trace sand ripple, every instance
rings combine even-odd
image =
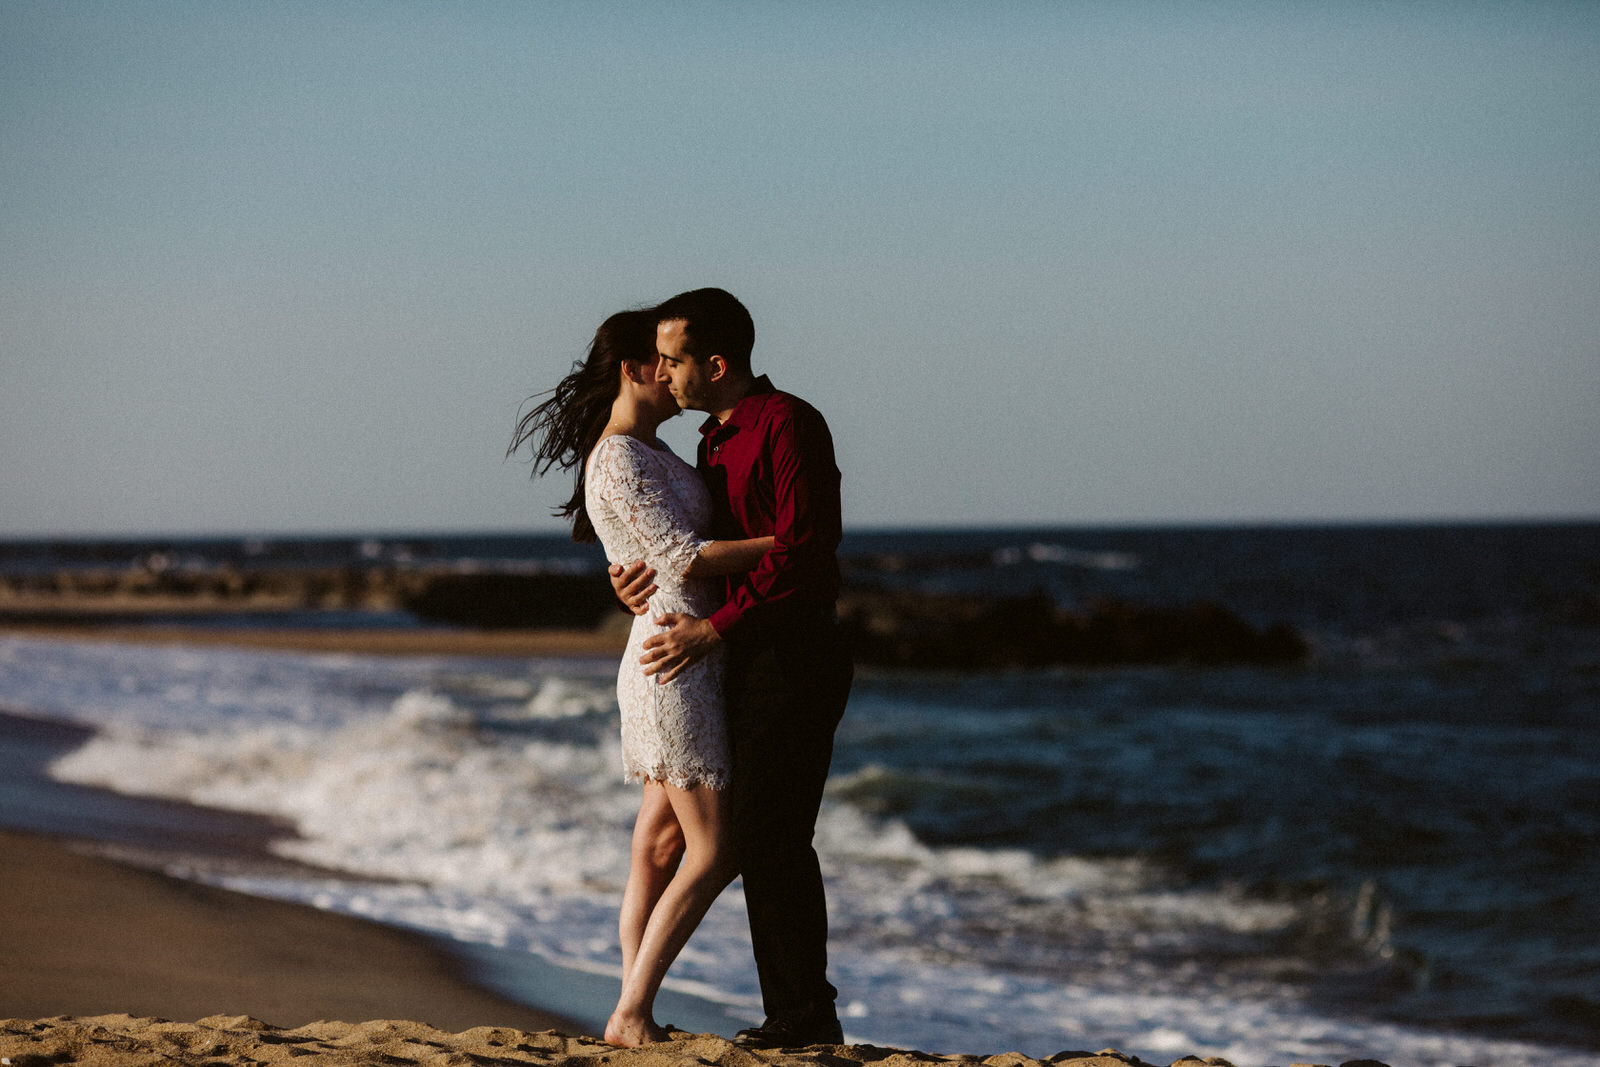
[[[620,1050],[592,1038],[568,1036],[553,1030],[534,1033],[486,1026],[451,1034],[422,1023],[402,1021],[320,1022],[285,1030],[246,1016],[212,1016],[190,1024],[118,1014],[99,1016],[0,1021],[0,1067],[45,1067],[66,1062],[93,1067],[154,1067],[159,1064],[235,1067],[287,1063],[312,1055],[326,1067],[438,1065],[442,1067],[486,1067],[519,1064],[626,1067],[913,1067],[933,1063],[1004,1067],[1150,1067],[1140,1060],[1108,1049],[1098,1053],[1062,1052],[1042,1062],[1012,1052],[988,1057],[944,1056],[871,1046],[817,1046],[804,1050],[751,1052],[715,1035],[678,1034],[670,1041],[636,1050]],[[1226,1060],[1184,1058],[1183,1067],[1226,1067]]]

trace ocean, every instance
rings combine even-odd
[[[1069,610],[1109,597],[1151,604],[1220,603],[1257,626],[1292,625],[1312,648],[1304,662],[1272,666],[1120,666],[961,671],[861,668],[840,735],[817,838],[831,901],[831,973],[849,1039],[946,1053],[1018,1050],[1033,1056],[1110,1046],[1162,1063],[1188,1052],[1253,1065],[1369,1058],[1418,1067],[1600,1064],[1600,528],[1600,523],[1389,526],[891,531],[847,535],[846,570],[929,592],[1041,592]],[[363,656],[141,646],[0,635],[0,709],[91,728],[48,761],[52,781],[280,818],[298,832],[274,847],[321,870],[217,862],[169,848],[162,862],[183,875],[436,933],[490,971],[531,967],[615,980],[615,925],[637,792],[620,781],[613,664],[597,660]],[[0,543],[0,569],[16,573],[162,558],[166,566],[445,561],[464,568],[599,570],[599,554],[556,537],[375,537]],[[734,1020],[760,1021],[759,1000],[737,882],[714,907],[668,978],[669,988]]]

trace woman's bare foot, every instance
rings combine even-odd
[[[637,1047],[647,1044],[668,1040],[669,1032],[666,1028],[659,1026],[649,1017],[626,1016],[617,1011],[609,1018],[605,1030],[604,1039],[606,1043],[621,1047]]]

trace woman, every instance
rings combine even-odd
[[[727,787],[730,759],[722,696],[723,659],[713,654],[664,685],[645,675],[639,664],[644,640],[658,629],[652,619],[670,611],[706,616],[720,606],[719,585],[706,577],[750,570],[773,545],[772,537],[740,541],[707,541],[701,534],[711,521],[711,500],[697,473],[655,437],[658,426],[681,411],[656,372],[655,317],[650,312],[629,311],[610,316],[598,329],[588,355],[517,427],[512,452],[526,443],[534,452],[536,474],[556,465],[574,471],[575,492],[558,514],[572,519],[575,541],[600,540],[613,564],[645,559],[658,573],[649,615],[636,616],[617,679],[625,777],[644,783],[620,918],[623,976],[621,997],[605,1028],[606,1042],[629,1047],[665,1039],[668,1032],[653,1020],[653,999],[668,968],[710,905],[736,872],[728,841]]]

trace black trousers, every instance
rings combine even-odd
[[[833,1001],[838,992],[827,980],[827,915],[822,877],[812,838],[832,755],[834,732],[842,716],[853,675],[852,661],[830,606],[825,610],[797,612],[778,625],[764,628],[759,639],[730,642],[726,688],[733,759],[733,836],[743,882],[753,947],[766,1014],[772,1018]]]

